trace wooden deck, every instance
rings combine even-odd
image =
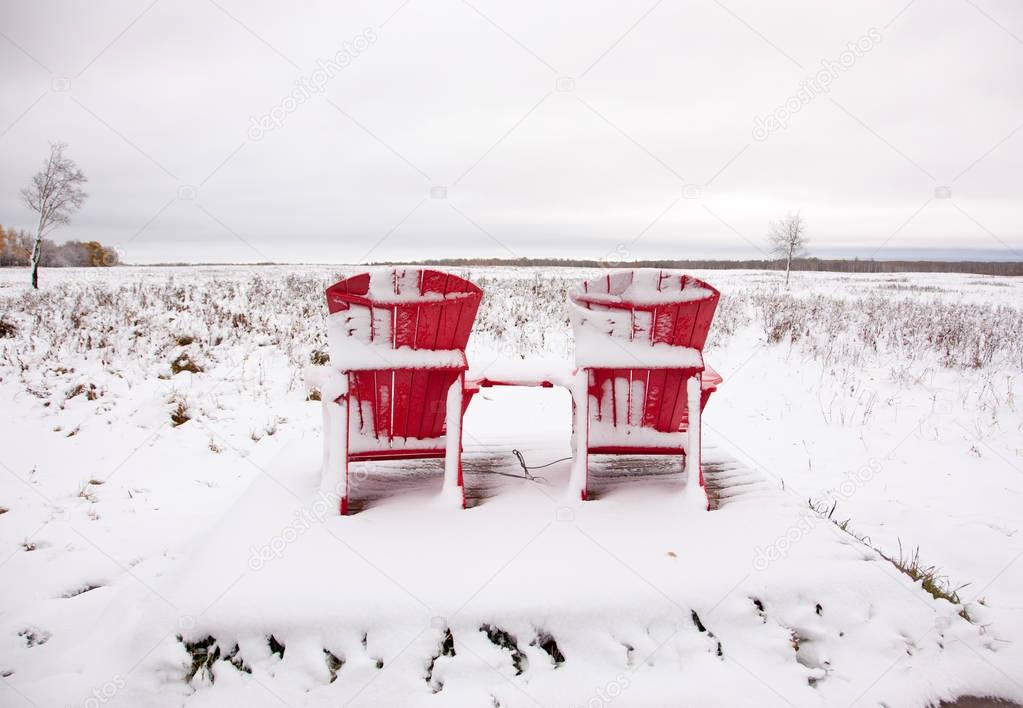
[[[503,491],[532,484],[554,500],[560,500],[568,478],[571,461],[564,461],[531,473],[547,480],[546,484],[516,478],[522,471],[509,445],[468,447],[462,456],[467,508],[479,507]],[[443,459],[352,463],[350,513],[357,513],[403,495],[429,496],[440,491],[443,478]],[[683,489],[687,479],[682,456],[590,455],[590,500],[598,500],[612,497],[620,491],[645,486],[663,487],[666,492]],[[709,446],[704,449],[704,476],[712,512],[747,494],[766,491],[771,486],[763,477],[716,447]],[[555,451],[522,450],[528,465],[541,465],[559,456]]]

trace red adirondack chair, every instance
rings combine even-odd
[[[617,270],[584,282],[569,295],[569,309],[575,338],[577,382],[573,398],[575,406],[573,486],[587,499],[588,454],[685,454],[689,486],[704,500],[700,445],[700,415],[722,377],[704,364],[702,352],[719,298],[719,292],[706,283],[676,271],[651,269]]]
[[[343,373],[342,394],[331,401],[324,399],[327,470],[336,470],[341,484],[340,513],[348,514],[349,462],[360,461],[445,457],[444,491],[458,495],[465,506],[461,462],[461,419],[470,398],[464,395],[465,347],[483,294],[479,287],[465,279],[436,270],[399,268],[377,270],[343,279],[326,289],[328,311],[328,341],[332,368]]]

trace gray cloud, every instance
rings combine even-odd
[[[90,200],[61,238],[95,239],[122,246],[127,261],[218,260],[342,261],[477,255],[549,255],[599,257],[624,246],[633,257],[758,256],[769,221],[791,209],[803,210],[817,253],[882,257],[919,252],[1023,258],[1023,7],[1011,0],[814,4],[737,1],[560,4],[398,0],[389,4],[308,2],[283,15],[279,5],[228,0],[147,1],[132,4],[6,3],[0,9],[0,224],[28,228],[32,221],[16,194],[43,160],[47,141],[61,140],[90,177]],[[874,29],[879,39],[809,100],[793,102],[802,86]],[[756,139],[756,120],[790,104],[786,126]],[[255,137],[251,127],[276,108],[277,124]]]

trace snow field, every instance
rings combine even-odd
[[[686,477],[667,460],[594,461],[603,489],[594,502],[574,503],[568,493],[569,462],[542,471],[548,485],[524,483],[489,472],[519,473],[512,446],[534,464],[568,456],[571,412],[564,390],[491,389],[475,397],[465,421],[467,491],[480,497],[467,512],[439,505],[442,464],[368,466],[354,475],[365,509],[344,520],[320,514],[332,491],[319,488],[322,422],[317,401],[307,401],[300,371],[326,342],[322,292],[339,268],[225,268],[47,271],[40,294],[27,293],[11,272],[0,273],[0,316],[18,330],[0,343],[3,430],[0,483],[3,609],[0,626],[0,703],[15,705],[115,705],[516,705],[851,704],[921,705],[938,698],[989,692],[1021,701],[1020,512],[1023,435],[1018,402],[1022,343],[1019,280],[946,275],[850,276],[799,273],[790,295],[778,291],[776,273],[694,272],[723,292],[706,357],[726,379],[705,414],[706,464],[716,511],[698,514],[680,504]],[[566,359],[572,349],[563,293],[588,271],[474,269],[469,275],[486,293],[468,353],[474,368],[516,357]],[[865,545],[808,510],[815,502],[891,557],[915,547],[960,589],[961,606],[935,599]],[[222,657],[193,674],[186,646],[213,636]]]

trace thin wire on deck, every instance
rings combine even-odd
[[[545,485],[549,483],[544,477],[531,474],[530,470],[542,469],[563,461],[571,460],[572,457],[561,458],[542,465],[532,466],[527,465],[521,452],[514,448],[512,451],[523,471],[523,475],[518,475],[502,472],[492,472],[495,474],[519,479],[523,479]]]

